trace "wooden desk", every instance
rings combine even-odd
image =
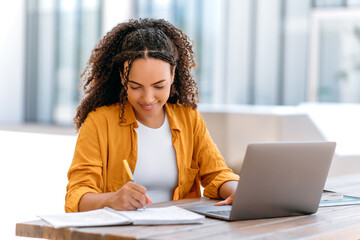
[[[303,216],[266,219],[228,222],[207,218],[204,224],[188,225],[137,226],[119,226],[105,227],[75,228],[55,229],[41,220],[16,224],[16,235],[19,236],[52,239],[66,239],[70,240],[81,239],[103,240],[128,239],[240,239],[238,238],[264,239],[360,239],[360,205],[354,205],[352,206],[330,207],[320,208],[316,214]],[[326,189],[340,191],[349,194],[360,195],[360,174],[332,178],[328,180]],[[153,206],[165,206],[174,205],[183,206],[211,200],[210,199],[191,199],[155,204]]]

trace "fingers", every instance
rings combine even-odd
[[[142,194],[145,194],[147,189],[144,187],[140,185],[133,182],[128,182],[122,187],[125,188],[131,189],[138,192]]]
[[[128,199],[128,201],[130,205],[132,210],[140,208],[143,208],[146,204],[146,199],[144,195],[140,195],[136,194],[134,195],[130,195]]]
[[[128,182],[130,183],[125,184],[122,189],[124,193],[128,195],[127,199],[132,207],[136,209],[139,208],[141,208],[146,205],[147,200],[145,196],[146,196],[146,188],[142,186],[132,182]]]
[[[139,197],[135,199],[140,199],[141,197],[141,199],[140,203],[141,201],[142,206],[143,208],[143,206],[152,204],[152,201],[146,193],[147,189],[144,187],[135,183],[131,182],[129,182],[130,186],[134,187],[134,190],[139,191],[137,192],[142,194],[137,196]],[[145,202],[142,201],[143,200],[142,196],[143,194],[145,198]]]
[[[152,204],[152,202],[148,195],[146,194],[145,193],[146,203],[148,205]]]
[[[135,194],[141,193],[141,195],[137,195],[142,199],[142,194],[145,198],[145,202],[141,201],[141,203],[144,205],[142,206],[152,204],[152,201],[146,193],[147,189],[144,187],[135,183],[131,182],[129,182],[129,185],[134,188],[135,192],[136,191],[138,192]],[[138,197],[137,199],[139,199]]]
[[[229,205],[231,205],[231,203],[229,204],[227,200],[223,200],[223,201],[218,202],[213,205],[216,206]]]
[[[114,198],[113,198],[111,203],[111,207],[117,210],[135,210],[139,208],[143,208],[145,205],[153,203],[146,193],[146,188],[142,186],[132,182],[128,182],[121,188],[116,192]]]
[[[233,199],[233,195],[230,196],[224,200],[216,203],[215,202],[214,206],[229,205],[232,205]]]

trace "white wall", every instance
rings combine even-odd
[[[2,167],[1,168],[0,181],[2,184],[2,194],[0,199],[0,203],[2,207],[0,223],[0,239],[11,239],[26,240],[26,238],[15,237],[15,227],[16,223],[27,221],[38,220],[36,216],[42,214],[63,213],[64,211],[66,189],[67,183],[67,172],[71,163],[74,151],[77,136],[73,135],[46,134],[5,131],[0,131],[0,142],[1,150],[0,155]]]
[[[0,71],[0,123],[20,123],[23,121],[24,113],[24,100],[25,80],[24,82],[25,62],[25,0],[13,0],[11,1],[7,1],[0,9]]]

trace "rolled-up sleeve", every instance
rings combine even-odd
[[[231,170],[227,165],[219,150],[216,145],[213,141],[199,112],[197,118],[197,123],[195,129],[195,141],[194,156],[197,160],[200,168],[199,174],[201,183],[204,188],[204,196],[211,198],[220,198],[219,193],[219,189],[224,182],[231,181],[238,181],[240,177]]]
[[[101,193],[103,190],[103,172],[102,174],[103,165],[100,142],[98,133],[99,129],[95,126],[94,121],[89,114],[82,127],[79,134],[76,145],[73,160],[68,172],[68,180],[67,191],[65,199],[65,212],[78,212],[78,207],[80,200],[84,194],[92,192],[93,193]]]

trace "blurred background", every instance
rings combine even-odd
[[[333,176],[360,172],[359,124],[360,116],[360,0],[120,0],[12,0],[0,9],[0,143],[3,174],[0,178],[6,185],[4,192],[10,193],[1,199],[3,206],[9,206],[7,232],[13,237],[16,222],[36,218],[36,214],[61,212],[63,209],[67,170],[71,162],[76,140],[76,135],[72,121],[81,96],[79,76],[86,64],[92,50],[101,38],[116,25],[131,18],[164,18],[183,30],[193,41],[198,66],[193,73],[199,86],[200,96],[199,108],[214,139],[230,167],[239,172],[247,143],[257,141],[284,141],[331,140],[339,143],[329,175]],[[14,208],[19,209],[19,215],[10,214]]]
[[[194,43],[198,66],[194,74],[199,85],[201,104],[295,105],[305,102],[358,103],[360,99],[360,82],[358,81],[360,68],[360,22],[359,0],[314,0],[310,1],[290,0],[225,0],[92,0],[15,0],[1,10],[1,80],[0,123],[35,123],[71,126],[81,93],[78,87],[80,82],[79,77],[90,55],[91,51],[101,38],[117,24],[130,18],[148,17],[163,18],[171,22],[188,34]]]

